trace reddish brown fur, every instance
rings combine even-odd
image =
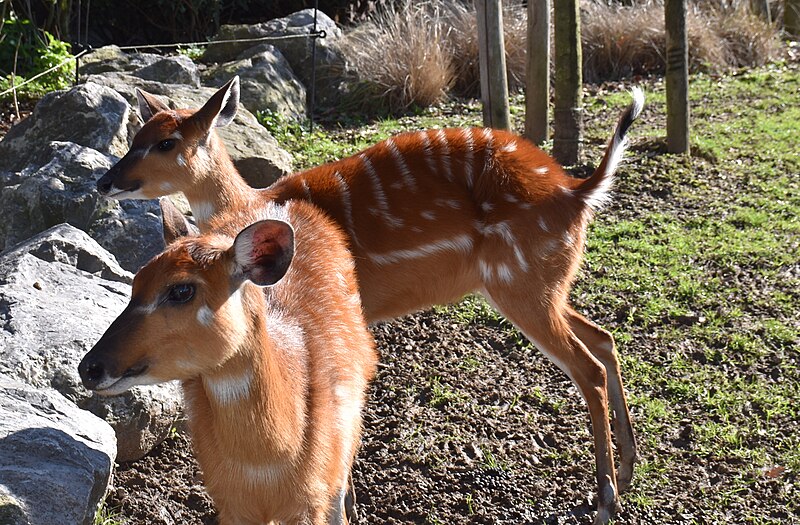
[[[355,262],[365,314],[369,322],[393,317],[434,304],[451,302],[472,291],[480,291],[539,348],[571,377],[588,401],[595,439],[600,504],[597,522],[607,521],[617,504],[617,492],[629,484],[637,451],[612,336],[570,308],[568,295],[583,255],[586,228],[593,214],[588,202],[605,190],[611,155],[619,149],[614,138],[595,174],[587,180],[570,178],[552,158],[524,139],[503,131],[475,128],[403,133],[348,158],[284,177],[268,188],[258,191],[247,186],[235,170],[223,146],[211,129],[207,155],[195,162],[190,153],[199,150],[188,141],[183,145],[189,166],[177,176],[175,170],[158,172],[144,164],[131,168],[124,176],[155,188],[159,181],[168,181],[187,196],[202,231],[231,210],[258,207],[266,203],[308,199],[332,217],[347,234]],[[619,481],[615,473],[608,417],[608,400],[613,407],[622,460]],[[140,133],[155,134],[148,122]],[[638,114],[630,106],[626,116]],[[620,135],[622,118],[615,137]]]
[[[194,444],[208,491],[218,508],[222,525],[246,523],[299,523],[306,517],[312,524],[328,524],[331,510],[340,500],[360,436],[360,413],[367,384],[374,375],[377,358],[372,340],[362,316],[352,262],[343,234],[316,208],[300,201],[286,204],[287,216],[295,231],[295,255],[288,272],[279,283],[264,290],[248,282],[241,285],[242,308],[237,307],[236,280],[230,281],[235,267],[232,238],[245,226],[264,218],[263,208],[225,217],[213,234],[178,240],[136,274],[131,303],[100,342],[84,360],[102,356],[107,367],[119,375],[146,362],[148,377],[155,381],[182,379]],[[198,283],[194,300],[186,305],[164,305],[142,314],[141,308],[158,303],[173,284]],[[239,384],[234,380],[252,374],[248,395],[229,403],[212,392],[236,393],[236,389],[209,389],[211,385]],[[207,326],[199,321],[202,305],[214,312]],[[273,472],[274,479],[260,483],[251,473]]]

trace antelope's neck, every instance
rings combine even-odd
[[[218,215],[223,214],[233,209],[250,205],[256,192],[243,179],[234,165],[222,141],[213,133],[207,146],[198,148],[193,169],[194,184],[184,192],[192,210],[193,215],[198,226],[201,230],[205,230],[212,218]]]
[[[195,392],[188,392],[192,387],[187,387],[187,400],[190,404],[191,426],[199,448],[219,457],[226,457],[243,468],[270,463],[281,463],[301,453],[305,419],[304,404],[294,401],[304,398],[297,381],[292,381],[281,355],[276,350],[273,341],[266,339],[263,327],[249,338],[251,348],[243,348],[221,367],[194,380]]]

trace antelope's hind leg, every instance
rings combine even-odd
[[[551,302],[543,300],[530,305],[530,296],[526,293],[527,285],[514,288],[507,286],[487,286],[487,296],[497,309],[522,332],[538,349],[567,374],[576,386],[588,405],[594,441],[598,495],[598,505],[595,525],[606,524],[618,508],[618,495],[611,438],[608,408],[607,374],[605,365],[591,353],[570,327],[569,316]]]
[[[624,492],[629,486],[633,475],[633,470],[637,457],[637,446],[622,380],[619,362],[617,356],[614,340],[610,333],[596,325],[571,308],[567,308],[566,317],[573,332],[584,344],[591,353],[602,363],[606,370],[609,401],[613,411],[614,432],[619,449],[620,459],[620,466],[617,476],[617,487],[620,492]]]

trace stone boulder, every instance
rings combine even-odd
[[[124,52],[117,46],[112,45],[99,48],[79,58],[79,73],[82,76],[107,72],[122,71],[134,71],[150,65],[162,59],[161,55],[146,53],[133,53],[129,54]]]
[[[97,397],[83,388],[77,370],[78,363],[97,341],[128,302],[132,275],[117,265],[113,257],[83,232],[69,225],[58,225],[0,254],[0,375],[15,378],[37,388],[53,388],[80,407],[88,409],[110,422],[117,435],[118,460],[127,461],[142,457],[167,436],[180,411],[180,396],[178,386],[172,383],[146,387],[137,387],[119,396],[107,398]]]
[[[237,74],[240,78],[241,103],[251,112],[255,113],[260,110],[267,110],[297,119],[305,119],[306,89],[294,73],[286,60],[278,49],[267,43],[245,51],[236,61],[224,63],[210,68],[203,74],[204,84],[220,87]]]
[[[267,43],[279,49],[291,66],[294,73],[309,91],[312,81],[312,71],[313,39],[305,38],[312,32],[314,25],[314,9],[305,9],[282,18],[272,20],[264,23],[249,25],[223,25],[213,40],[238,40],[269,37],[267,42],[238,42],[210,43],[202,57],[202,61],[220,63],[235,61],[246,50],[260,44]],[[334,105],[338,99],[341,81],[339,73],[345,69],[345,59],[335,45],[343,34],[334,21],[320,10],[317,14],[317,29],[325,32],[325,38],[317,38],[316,59],[316,97],[318,102],[325,105]]]
[[[191,59],[185,56],[179,55],[173,56],[165,57],[145,67],[134,71],[133,75],[143,79],[156,81],[168,84],[184,84],[196,87],[200,87],[200,76],[196,65]]]
[[[126,100],[110,88],[92,83],[87,83],[68,90],[49,93],[36,105],[32,115],[11,128],[0,143],[0,171],[20,171],[41,155],[51,141],[68,141],[97,150],[102,153],[121,156],[127,151],[132,136],[130,132],[137,119]]]
[[[284,175],[292,172],[292,162],[291,155],[280,147],[277,142],[249,111],[241,106],[232,124],[217,130],[226,145],[235,165],[247,182],[254,187],[265,187]],[[137,87],[153,94],[161,96],[163,101],[171,108],[200,108],[217,90],[213,88],[193,88],[183,85],[158,83],[122,73],[105,73],[107,74],[90,76],[86,81],[103,85],[113,89],[126,98],[133,109],[138,107],[134,88]]]
[[[114,431],[107,423],[69,402],[55,390],[35,388],[0,374],[0,523],[7,525],[91,525],[99,502],[104,496],[110,480],[116,452]]]
[[[100,197],[95,188],[96,180],[112,166],[117,159],[88,148],[67,142],[54,142],[42,147],[26,168],[18,172],[0,172],[0,209],[4,210],[5,220],[0,222],[0,250],[8,248],[52,226],[66,222],[93,235],[103,247],[115,254],[125,268],[135,271],[163,249],[163,245],[157,201],[114,201]]]

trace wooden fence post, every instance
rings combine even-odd
[[[688,50],[686,26],[686,0],[665,0],[666,55],[666,95],[667,117],[667,150],[671,153],[688,153],[690,149],[690,131],[688,91]]]
[[[527,23],[526,86],[525,95],[526,111],[524,136],[540,146],[548,137],[548,118],[550,75],[550,0],[528,0],[527,15]]]
[[[554,88],[554,130],[553,155],[562,165],[573,165],[579,162],[581,155],[582,125],[582,57],[580,35],[580,13],[578,0],[557,0],[554,4],[555,81]]]
[[[481,96],[483,103],[483,114],[484,126],[501,129],[510,130],[510,119],[503,28],[502,7],[501,0],[475,0],[477,18],[481,85]]]
[[[785,0],[784,5],[784,27],[787,33],[795,37],[800,37],[800,0]]]

